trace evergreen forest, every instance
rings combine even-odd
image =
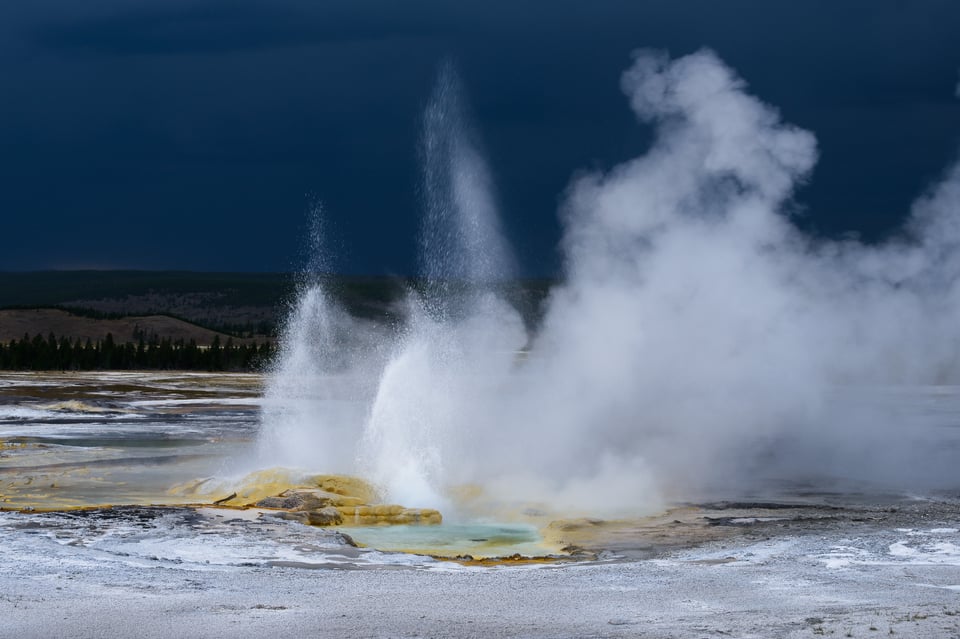
[[[224,344],[217,335],[210,346],[198,346],[194,340],[184,341],[141,336],[136,343],[117,343],[109,332],[103,340],[72,340],[66,337],[57,338],[52,332],[47,337],[26,335],[21,339],[0,345],[0,370],[47,371],[135,370],[259,371],[269,362],[273,354],[273,347],[270,342],[237,344],[229,337]]]

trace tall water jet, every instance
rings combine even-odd
[[[377,343],[372,328],[350,316],[334,298],[324,279],[330,274],[330,256],[324,231],[323,209],[318,205],[312,211],[309,235],[309,260],[300,274],[295,296],[282,327],[278,353],[267,375],[258,456],[260,465],[293,467],[318,472],[353,472],[353,446],[359,435],[364,406],[355,400],[371,393],[369,378],[377,375],[371,355]]]
[[[503,379],[526,336],[519,315],[496,291],[513,272],[511,254],[500,227],[490,175],[467,117],[462,88],[453,66],[448,63],[441,68],[435,90],[424,112],[422,137],[424,213],[420,236],[421,289],[407,294],[408,326],[381,378],[359,455],[360,463],[390,498],[415,506],[447,507],[443,489],[459,477],[444,461],[468,459],[462,452],[472,433],[485,425],[473,423],[475,408],[483,403],[490,385]]]
[[[473,291],[501,283],[513,274],[513,259],[501,228],[489,169],[483,157],[467,111],[462,84],[452,63],[448,61],[441,66],[435,89],[423,115],[421,153],[423,176],[422,187],[424,210],[420,234],[420,275],[427,281],[428,287],[462,285]],[[441,305],[451,302],[453,290],[427,289],[430,302]]]

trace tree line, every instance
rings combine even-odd
[[[51,332],[47,337],[25,334],[23,338],[0,345],[0,370],[47,370],[70,371],[93,370],[194,370],[217,371],[260,371],[273,357],[273,345],[269,342],[245,344],[237,344],[229,337],[224,344],[217,335],[210,346],[200,346],[192,339],[187,342],[153,336],[148,339],[141,333],[137,342],[117,343],[109,332],[103,340],[58,338]]]

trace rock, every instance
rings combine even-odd
[[[292,488],[284,491],[278,495],[264,498],[256,502],[254,506],[264,508],[279,509],[293,511],[311,511],[329,507],[350,507],[364,504],[360,498],[333,493],[317,488]]]
[[[264,508],[288,510],[295,510],[300,509],[303,505],[303,499],[295,495],[286,497],[282,496],[277,496],[267,497],[258,501],[254,505],[255,507]]]
[[[299,512],[279,511],[275,513],[270,513],[270,515],[279,519],[294,521],[297,521],[304,524],[309,524],[308,518],[309,516],[307,512]]]
[[[303,509],[314,509],[329,506],[354,506],[361,505],[367,502],[360,497],[335,493],[319,488],[296,488],[285,491],[280,495],[283,497],[295,497],[303,500]]]
[[[349,535],[338,530],[337,534],[340,539],[343,543],[347,545],[355,548],[359,547],[356,541]]]
[[[332,526],[341,524],[343,521],[342,513],[335,507],[331,506],[328,506],[307,512],[307,523],[316,526]]]
[[[213,504],[216,505],[220,505],[230,501],[231,500],[236,498],[237,494],[234,492],[228,496],[214,501]]]

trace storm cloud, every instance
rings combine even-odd
[[[520,273],[554,276],[560,268],[558,206],[572,167],[609,168],[642,152],[652,140],[650,127],[636,127],[616,90],[618,73],[636,48],[651,47],[682,55],[708,45],[750,80],[751,88],[781,109],[788,120],[818,133],[820,158],[814,179],[797,190],[794,211],[803,227],[831,238],[853,233],[875,241],[899,228],[913,195],[936,178],[960,136],[958,108],[953,98],[960,52],[953,30],[960,13],[955,3],[940,1],[761,5],[755,2],[543,3],[340,2],[94,1],[81,4],[53,0],[0,7],[0,210],[7,233],[23,239],[0,256],[0,269],[24,269],[92,266],[237,270],[288,270],[297,267],[295,255],[313,200],[323,200],[328,217],[350,249],[332,269],[368,273],[414,273],[416,250],[390,238],[411,236],[426,204],[419,188],[418,123],[440,61],[452,56],[461,70],[499,189],[506,230],[517,248]],[[138,241],[118,241],[115,231],[126,231]]]

